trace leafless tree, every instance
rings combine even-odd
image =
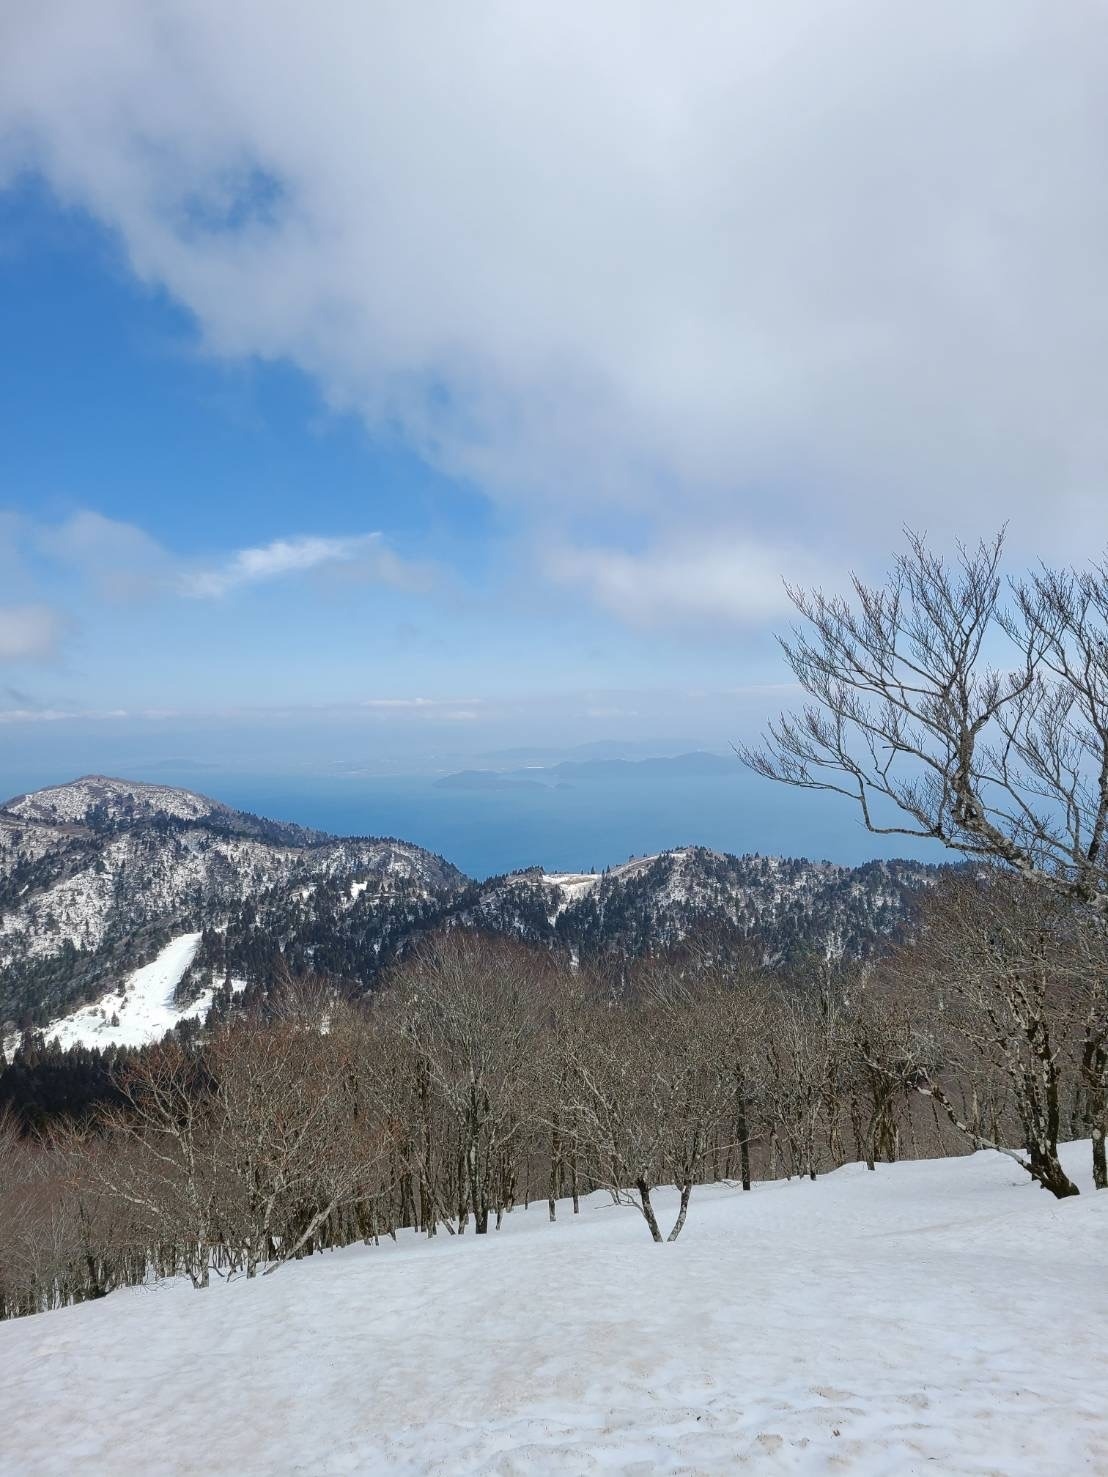
[[[837,1106],[837,1069],[842,1040],[839,1003],[828,994],[811,988],[802,991],[794,988],[778,992],[767,1013],[762,1047],[765,1055],[766,1108],[774,1133],[787,1150],[793,1174],[816,1180],[820,1160],[820,1127],[829,1122]]]
[[[1108,921],[1098,916],[1070,929],[1067,934],[1069,968],[1066,972],[1073,991],[1075,1011],[1079,1017],[1080,1087],[1080,1111],[1074,1117],[1078,1132],[1088,1132],[1091,1136],[1094,1184],[1098,1190],[1108,1188],[1108,1156],[1105,1151],[1108,1132]]]
[[[844,1066],[847,1080],[849,1114],[859,1157],[872,1172],[878,1161],[893,1163],[900,1155],[901,1126],[899,1108],[911,1086],[911,1073],[918,1058],[911,1012],[905,1009],[899,991],[881,987],[887,983],[869,967],[859,967],[852,973],[846,1005]]]
[[[738,1161],[739,1177],[744,1192],[752,1188],[751,1151],[765,1129],[767,1094],[764,1045],[767,1034],[767,1020],[775,995],[760,946],[728,925],[708,925],[695,929],[670,952],[665,962],[668,971],[687,983],[689,998],[710,1017],[709,1028],[721,1071],[730,1079],[733,1091],[733,1115],[731,1121],[720,1126],[716,1178],[731,1176],[734,1156]]]
[[[323,1030],[299,1015],[264,1026],[251,1022],[238,1023],[221,1032],[208,1047],[212,1106],[220,1127],[219,1167],[222,1190],[221,1212],[225,1242],[240,1255],[246,1275],[252,1278],[263,1264],[270,1270],[300,1253],[333,1215],[367,1195],[373,1172],[384,1153],[384,1137],[356,1092],[358,1079],[345,1031]]]
[[[1072,1048],[1075,1008],[1070,937],[1074,928],[1073,910],[1034,883],[996,869],[985,876],[950,875],[927,899],[920,938],[902,950],[894,967],[907,994],[921,989],[935,1028],[929,1045],[922,1031],[915,1041],[915,1059],[901,1064],[913,1087],[938,1102],[953,1124],[978,1148],[994,1148],[1020,1163],[1036,1182],[1060,1198],[1078,1193],[1058,1158],[1066,1067]],[[983,1130],[978,1114],[968,1120],[949,1082],[973,1083],[982,1072],[1001,1076],[1022,1137],[1022,1151]]]
[[[535,1106],[532,1089],[542,1015],[540,994],[535,990],[536,956],[521,946],[470,934],[452,933],[428,942],[401,970],[392,983],[404,1033],[412,1047],[427,1090],[434,1093],[453,1124],[458,1151],[458,1229],[463,1231],[470,1212],[478,1235],[487,1233],[490,1213],[511,1209],[516,1196],[515,1171],[517,1156]]]
[[[120,1107],[104,1110],[98,1129],[111,1140],[115,1152],[105,1153],[100,1143],[88,1138],[85,1167],[89,1181],[129,1207],[141,1226],[148,1243],[170,1243],[177,1249],[182,1269],[199,1289],[208,1287],[213,1244],[218,1240],[217,1220],[222,1120],[212,1101],[210,1076],[200,1056],[169,1038],[128,1063],[117,1082],[125,1102]]]
[[[734,1090],[733,1078],[720,1059],[711,1010],[698,1009],[696,995],[676,972],[656,966],[643,971],[635,982],[640,996],[632,1002],[592,999],[587,1029],[577,1036],[568,1068],[571,1097],[568,1118],[575,1141],[587,1157],[592,1178],[618,1201],[636,1204],[656,1242],[677,1240],[684,1226],[694,1185],[701,1179],[722,1123],[729,1122]],[[673,1184],[679,1191],[678,1213],[667,1238],[663,1238],[652,1200],[652,1191],[661,1184]]]
[[[773,722],[762,747],[741,746],[740,755],[755,771],[793,786],[839,793],[855,800],[871,832],[933,839],[968,856],[1001,862],[1055,895],[1075,899],[1097,914],[1108,914],[1108,567],[1097,564],[1082,572],[1045,570],[1011,586],[1009,605],[1002,604],[1002,536],[961,553],[953,568],[913,534],[884,587],[853,579],[853,599],[790,587],[789,594],[805,623],[782,643],[788,663],[811,701],[801,711]]]

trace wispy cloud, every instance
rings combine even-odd
[[[103,599],[123,602],[146,598],[164,588],[173,576],[175,558],[156,539],[135,524],[110,518],[89,509],[81,509],[59,523],[24,523],[23,542],[34,554],[52,564],[76,573]]]
[[[404,589],[425,589],[434,581],[431,566],[403,559],[391,548],[381,531],[336,537],[307,534],[281,538],[199,560],[171,550],[139,526],[84,509],[55,524],[11,516],[1,528],[6,563],[28,583],[34,578],[32,566],[76,576],[93,594],[110,601],[145,599],[168,594],[200,599],[220,597],[235,590],[324,569],[341,572],[347,579],[373,581]],[[35,622],[41,639],[47,628],[46,607],[29,605],[16,608],[26,637]],[[0,636],[0,657],[6,653]]]
[[[479,697],[438,699],[426,697],[409,697],[405,698],[376,698],[364,700],[359,706],[364,709],[387,716],[424,718],[430,721],[463,722],[473,722],[479,719],[484,703]]]
[[[361,706],[369,709],[391,711],[419,711],[447,707],[465,706],[470,707],[479,706],[483,700],[476,698],[437,699],[426,697],[407,697],[405,698],[376,698],[363,700]]]
[[[0,709],[0,724],[22,724],[53,723],[75,721],[100,721],[125,719],[134,716],[124,709],[67,709],[46,707],[28,708]]]
[[[405,562],[388,547],[380,532],[341,537],[302,536],[278,539],[264,545],[240,549],[215,565],[184,571],[179,577],[179,589],[192,598],[218,598],[240,588],[336,566],[349,576],[375,580],[399,588],[423,588],[430,577],[426,568]]]

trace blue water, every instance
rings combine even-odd
[[[598,870],[639,855],[690,843],[736,853],[761,852],[856,863],[877,856],[916,856],[939,861],[941,854],[904,839],[869,836],[846,800],[786,789],[752,775],[736,764],[734,775],[683,775],[649,782],[631,774],[614,781],[581,780],[571,788],[468,791],[441,789],[429,778],[304,778],[184,773],[177,777],[162,769],[145,777],[198,789],[240,809],[341,834],[393,835],[438,852],[474,878],[539,864],[550,870]]]

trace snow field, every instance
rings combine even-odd
[[[46,1027],[43,1034],[47,1041],[56,1040],[65,1048],[81,1045],[102,1047],[108,1045],[140,1046],[158,1040],[183,1019],[204,1016],[211,1005],[212,991],[206,991],[183,1009],[174,1004],[174,991],[194,958],[202,935],[196,932],[178,936],[165,945],[152,962],[134,971],[120,989]],[[113,1015],[118,1016],[119,1026],[110,1025]]]
[[[544,1204],[512,1213],[500,1235],[416,1238],[312,1258],[264,1278],[195,1292],[183,1285],[121,1291],[102,1301],[1,1325],[0,1469],[23,1474],[355,1474],[758,1473],[1039,1477],[1108,1473],[1108,1192],[1055,1202],[997,1154],[842,1170],[815,1183],[760,1184],[750,1195],[722,1185],[694,1191],[686,1232],[674,1246],[654,1246],[637,1212],[590,1196],[576,1220],[564,1202],[552,1227]],[[1088,1146],[1069,1145],[1064,1161],[1087,1191]],[[660,1192],[659,1209],[671,1215],[675,1194]]]

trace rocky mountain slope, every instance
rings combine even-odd
[[[442,927],[476,927],[586,956],[609,952],[627,956],[670,946],[699,930],[750,940],[769,963],[811,955],[861,957],[910,918],[914,896],[933,870],[905,862],[875,862],[859,868],[758,856],[729,856],[694,846],[634,860],[600,874],[549,874],[537,868],[482,882],[471,881],[446,861],[414,845],[388,838],[342,838],[246,814],[189,791],[93,776],[17,798],[0,808],[0,1018],[6,1032],[49,1026],[67,1041],[82,1007],[103,1023],[129,1002],[127,979],[165,957],[181,958],[180,970],[135,976],[172,993],[147,1014],[152,1023],[196,1010],[226,984],[264,986],[283,959],[294,970],[313,969],[337,977],[353,990],[369,989],[382,967],[424,933]],[[169,948],[187,935],[188,949]]]

